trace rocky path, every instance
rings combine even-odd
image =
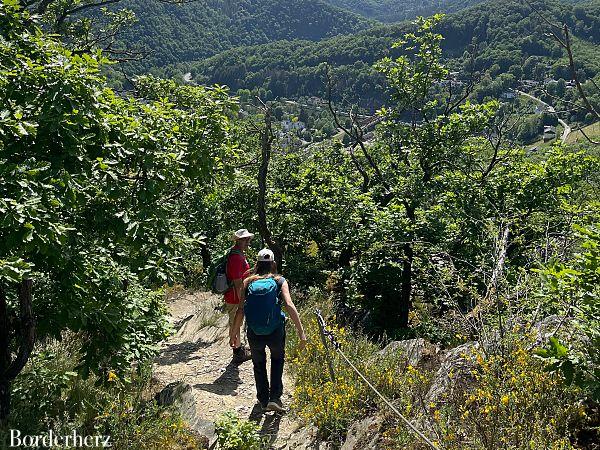
[[[221,311],[222,298],[208,293],[182,293],[172,296],[169,302],[173,325],[178,332],[165,342],[154,367],[154,378],[158,390],[174,382],[182,382],[192,387],[186,387],[193,397],[191,412],[195,417],[189,421],[193,427],[214,442],[214,421],[226,411],[233,411],[241,418],[254,420],[261,425],[261,433],[267,437],[270,443],[270,448],[285,449],[320,448],[319,444],[313,444],[313,433],[300,427],[290,412],[283,415],[272,413],[262,413],[256,404],[252,362],[248,361],[240,365],[234,364],[231,360],[232,352],[228,345],[227,314]],[[291,401],[291,392],[293,384],[287,373],[284,373],[284,394],[282,399],[288,406]]]

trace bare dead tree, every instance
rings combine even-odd
[[[525,2],[547,27],[550,36],[558,43],[560,47],[564,49],[567,55],[571,77],[574,81],[582,104],[580,108],[590,113],[596,120],[600,120],[600,112],[590,101],[583,87],[579,76],[577,70],[571,39],[571,31],[566,23],[559,24],[552,21],[541,12],[537,7],[532,4],[530,0],[524,0]],[[593,140],[590,136],[588,136],[582,127],[572,131],[580,131],[585,138],[591,143],[595,145],[600,145],[600,141]],[[594,88],[600,92],[600,88],[592,78],[591,83]]]
[[[257,99],[262,106],[264,117],[263,127],[260,131],[261,153],[260,165],[257,178],[259,191],[258,194],[257,208],[259,225],[259,233],[269,248],[273,251],[278,268],[281,271],[284,253],[283,249],[278,240],[275,239],[269,226],[266,209],[266,195],[269,164],[271,158],[273,142],[275,138],[272,126],[272,109],[265,103],[261,99],[257,97]]]
[[[495,263],[489,278],[485,292],[475,304],[472,309],[461,317],[476,337],[484,353],[486,353],[490,347],[498,345],[503,355],[505,351],[505,311],[503,298],[500,294],[500,282],[503,277],[511,236],[511,222],[507,221],[500,225],[496,240],[495,251]],[[490,331],[486,325],[486,315],[496,313],[496,318],[498,322],[497,334],[490,336]]]

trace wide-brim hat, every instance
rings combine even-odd
[[[232,234],[232,240],[235,241],[242,239],[248,238],[252,239],[255,235],[251,233],[246,229],[240,229],[238,230]]]

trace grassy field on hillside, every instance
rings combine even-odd
[[[600,121],[590,125],[583,128],[584,131],[587,136],[593,139],[600,138]],[[574,131],[568,136],[567,141],[568,144],[579,143],[583,143],[587,142],[586,138],[581,131]]]

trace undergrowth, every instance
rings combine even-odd
[[[100,435],[111,436],[112,449],[155,449],[186,450],[206,448],[204,439],[192,431],[175,411],[157,405],[149,391],[151,372],[149,365],[140,366],[126,377],[119,377],[113,372],[108,372],[105,380],[92,375],[85,380],[77,374],[78,352],[81,342],[79,336],[67,335],[60,341],[50,341],[38,346],[25,369],[14,381],[12,395],[12,410],[8,424],[0,441],[0,448],[7,447],[8,429],[20,430],[22,435],[34,435],[47,434],[51,429],[56,436],[71,435],[75,429],[79,435]]]
[[[455,388],[446,391],[432,402],[428,393],[437,367],[423,366],[413,367],[399,351],[381,352],[382,347],[359,332],[353,332],[336,325],[331,305],[322,294],[314,293],[301,303],[303,323],[307,331],[308,342],[304,351],[298,353],[294,333],[289,334],[289,360],[295,379],[293,409],[306,423],[315,424],[323,438],[339,443],[343,442],[352,423],[368,416],[381,418],[379,445],[387,449],[428,449],[360,379],[331,347],[325,351],[313,311],[317,305],[323,312],[344,353],[381,393],[393,402],[396,408],[442,448],[451,450],[468,449],[476,450],[515,449],[568,449],[577,448],[573,432],[588,420],[580,391],[576,386],[567,386],[559,374],[544,371],[545,363],[534,355],[534,336],[524,327],[507,332],[500,346],[484,350],[477,342],[467,344],[459,365],[469,370],[446,373],[449,379],[456,378]],[[335,380],[330,379],[326,358],[333,360]]]
[[[305,350],[297,353],[295,337],[289,341],[290,363],[296,382],[292,407],[302,419],[317,426],[322,437],[341,442],[350,424],[358,419],[383,408],[381,399],[367,387],[328,342],[328,351],[326,351],[319,334],[319,328],[313,310],[318,305],[336,337],[344,353],[353,363],[375,386],[386,397],[394,400],[408,413],[420,400],[431,374],[424,371],[416,375],[400,353],[382,353],[379,345],[360,334],[335,325],[335,316],[331,315],[332,310],[331,306],[317,294],[306,300],[301,313],[308,340]],[[327,364],[328,357],[333,361],[335,379],[331,380]]]

